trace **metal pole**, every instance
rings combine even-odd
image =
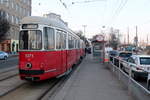
[[[149,41],[148,42],[149,37],[148,39],[148,33],[147,36],[147,46]]]
[[[147,85],[147,89],[150,90],[150,71],[148,72]]]
[[[121,65],[121,60],[119,60],[119,79],[120,81],[120,77]]]
[[[114,57],[112,57],[113,59],[113,73],[115,71],[114,66],[115,60],[114,62]]]
[[[136,52],[137,54],[138,42],[138,32],[137,34],[138,30],[138,27],[136,25]]]
[[[132,75],[132,69],[129,63],[128,65],[129,70],[129,74],[128,87],[128,93],[131,94],[131,89],[130,88]]]
[[[128,28],[128,45],[129,43],[129,26]]]
[[[84,31],[84,37],[85,35],[86,30],[85,30],[87,26],[88,25],[83,25]]]

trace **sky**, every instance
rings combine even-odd
[[[135,35],[135,28],[137,25],[138,29],[138,33],[139,41],[146,41],[148,34],[150,39],[150,0],[32,0],[32,15],[35,16],[41,16],[48,13],[52,12],[53,13],[60,14],[62,19],[67,22],[68,22],[69,26],[72,30],[84,30],[83,25],[86,25],[85,32],[86,37],[92,37],[92,36],[101,32],[101,30],[106,30],[110,28],[110,27],[114,27],[115,29],[119,29],[122,36],[127,36],[127,28],[129,28],[130,37],[130,41],[133,42],[133,38]],[[67,8],[64,7],[62,3],[66,3],[65,4]],[[102,26],[106,26],[103,29]],[[90,1],[91,2],[86,2],[86,1]],[[74,4],[71,3],[74,2]]]

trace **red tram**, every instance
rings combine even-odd
[[[43,80],[54,77],[57,77],[63,75],[67,73],[71,70],[73,65],[77,63],[85,54],[84,50],[85,46],[83,41],[72,31],[68,28],[66,24],[60,19],[56,18],[48,18],[31,16],[29,17],[25,17],[25,18],[21,20],[20,30],[19,37],[19,74],[21,79],[24,80],[38,81]]]

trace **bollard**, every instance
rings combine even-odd
[[[129,83],[130,83],[132,75],[132,69],[130,65],[131,64],[128,64],[129,70]]]
[[[112,57],[113,59],[113,64],[114,65],[114,57]],[[113,72],[115,71],[114,67],[113,65]]]
[[[148,72],[147,85],[147,89],[150,90],[150,72]]]
[[[132,75],[132,69],[129,63],[128,65],[129,70],[129,74],[128,87],[128,93],[131,94],[131,89],[130,88]]]
[[[120,77],[121,65],[121,61],[119,59],[119,79],[120,81]]]

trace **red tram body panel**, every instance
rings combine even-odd
[[[62,25],[57,24],[60,20],[56,23],[52,20],[40,17],[31,17],[24,18],[21,24],[20,32],[19,43],[20,48],[19,53],[19,74],[21,79],[24,80],[38,81],[48,79],[53,77],[57,77],[63,75],[67,73],[71,70],[72,66],[78,62],[85,55],[84,48],[84,44],[82,40],[65,26],[64,24]],[[70,34],[70,41],[68,38]],[[49,35],[51,36],[49,38],[48,34]]]

